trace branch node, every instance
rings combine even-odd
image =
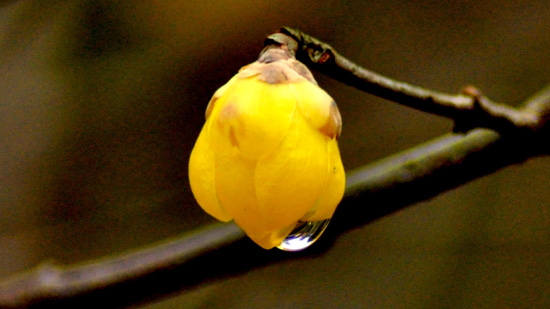
[[[470,96],[477,100],[482,96],[482,92],[476,87],[472,85],[466,85],[461,91],[461,93],[465,95]]]

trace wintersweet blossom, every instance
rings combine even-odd
[[[257,61],[242,68],[230,81],[215,92],[206,110],[206,121],[190,156],[189,173],[191,189],[199,205],[209,214],[221,221],[234,220],[254,242],[266,249],[278,246],[291,232],[299,221],[318,221],[331,218],[344,193],[345,173],[341,160],[337,141],[341,131],[341,117],[334,100],[318,86],[309,70],[292,56],[283,45],[265,49]]]

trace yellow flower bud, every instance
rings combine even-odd
[[[206,121],[191,154],[189,165],[189,174],[191,189],[199,205],[209,214],[221,221],[234,220],[254,242],[266,249],[279,246],[294,228],[299,221],[318,221],[331,218],[344,193],[345,177],[337,143],[341,128],[341,118],[334,100],[318,86],[307,68],[283,50],[273,49],[265,51],[258,61],[242,68],[236,76],[215,92],[206,110]]]

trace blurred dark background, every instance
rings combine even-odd
[[[195,204],[187,181],[187,161],[204,119],[204,110],[211,95],[243,66],[255,60],[265,36],[284,26],[294,26],[333,45],[338,51],[368,68],[391,77],[433,89],[456,93],[466,84],[475,84],[493,99],[515,105],[550,82],[550,6],[547,1],[236,1],[63,1],[16,0],[0,2],[0,277],[15,273],[51,259],[66,263],[80,262],[153,243],[213,221]],[[200,286],[148,304],[151,308],[373,307],[550,307],[550,231],[548,159],[540,158],[505,169],[341,235],[326,252],[313,257],[287,260],[248,271],[229,279],[209,281]],[[453,122],[396,105],[342,85],[314,72],[319,82],[337,101],[345,124],[339,147],[347,171],[451,131]]]

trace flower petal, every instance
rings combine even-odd
[[[191,189],[199,205],[209,214],[221,221],[228,221],[232,219],[230,215],[222,208],[221,208],[216,196],[215,181],[215,159],[214,153],[209,143],[207,134],[208,126],[208,121],[203,128],[190,155],[189,166],[189,177]]]
[[[343,196],[345,189],[345,172],[342,163],[336,139],[332,139],[327,144],[328,163],[327,168],[327,179],[324,187],[315,206],[312,210],[313,211],[312,215],[305,218],[309,221],[318,221],[331,218],[336,208]]]
[[[213,121],[211,130],[212,140],[216,140],[214,147],[216,152],[221,151],[238,152],[243,156],[249,158],[256,158],[268,154],[281,143],[289,128],[291,119],[296,107],[296,101],[293,93],[286,84],[270,84],[260,81],[255,77],[243,79],[237,79],[221,98],[216,102],[216,106],[212,112]]]
[[[254,185],[254,172],[256,164],[253,160],[247,159],[237,154],[221,154],[217,153],[215,160],[215,182],[217,196],[220,203],[225,210],[232,215],[236,223],[250,236],[264,237],[268,232],[265,227],[265,222],[262,215],[259,210]]]
[[[205,113],[205,119],[206,117],[207,121],[211,114],[217,100],[224,95],[228,88],[234,83],[237,78],[235,75],[233,78],[217,90],[212,97],[207,106]]]
[[[322,89],[310,82],[305,81],[303,82],[290,84],[290,86],[294,91],[300,111],[312,126],[331,138],[340,136],[342,123],[340,114],[334,100]]]
[[[259,160],[256,170],[255,179],[256,192],[261,212],[266,219],[267,228],[274,231],[287,227],[301,219],[315,204],[324,186],[327,175],[327,150],[326,145],[328,138],[312,127],[300,113],[296,113],[287,135],[279,147],[269,155]]]

